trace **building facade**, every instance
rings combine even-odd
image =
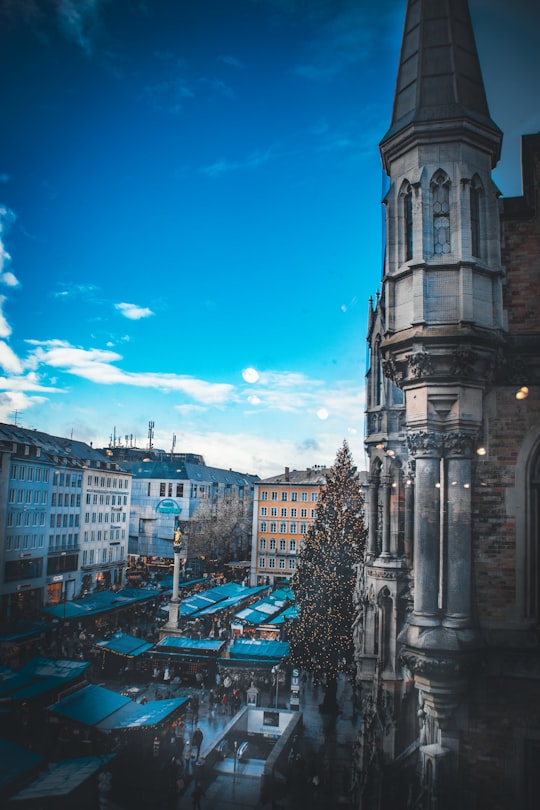
[[[299,471],[286,468],[283,474],[264,479],[255,486],[253,512],[253,533],[252,538],[250,582],[252,586],[266,583],[274,585],[279,582],[288,580],[294,573],[296,566],[296,559],[309,528],[315,519],[320,490],[325,483],[325,468],[316,466],[310,469]]]
[[[8,626],[22,617],[35,615],[42,607],[120,583],[127,563],[127,517],[130,508],[131,476],[119,469],[116,464],[87,444],[3,423],[0,427],[0,577],[0,622]]]
[[[192,529],[195,515],[204,510],[205,515],[219,517],[220,504],[234,502],[239,524],[244,519],[251,526],[254,484],[259,480],[258,476],[207,466],[200,454],[170,453],[152,448],[146,449],[113,447],[104,451],[133,475],[129,535],[129,554],[134,559],[143,558],[147,561],[159,559],[172,561],[174,536],[177,529],[181,530],[183,548],[182,552],[183,566],[196,565],[195,533]],[[233,533],[227,548],[231,559],[243,559],[249,550],[249,535],[242,539],[242,532]]]
[[[539,199],[540,135],[523,138],[523,197],[502,200],[490,174],[499,160],[502,135],[489,113],[466,0],[408,0],[391,126],[379,146],[389,183],[386,198],[386,254],[381,291],[370,305],[368,336],[370,363],[366,378],[366,446],[369,458],[368,541],[365,563],[358,578],[355,638],[358,689],[362,691],[363,719],[354,758],[357,806],[364,808],[498,808],[538,806],[540,756],[539,535],[540,494],[540,242]]]

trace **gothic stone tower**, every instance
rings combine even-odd
[[[529,315],[520,327],[515,303],[528,293],[539,303],[537,194],[533,179],[528,180],[528,200],[502,205],[490,175],[500,156],[502,134],[490,118],[466,0],[408,0],[391,126],[379,146],[390,184],[386,198],[386,251],[382,291],[369,315],[370,368],[367,375],[367,448],[370,460],[368,501],[369,539],[365,565],[359,576],[356,651],[358,680],[363,690],[364,725],[359,741],[357,763],[364,807],[384,806],[382,776],[385,761],[414,762],[420,776],[419,785],[408,784],[421,798],[416,806],[435,809],[456,800],[457,775],[475,738],[469,716],[478,709],[471,701],[479,669],[490,660],[486,638],[522,640],[536,620],[537,608],[526,608],[518,579],[537,605],[537,575],[523,574],[528,564],[538,567],[538,538],[522,541],[511,529],[515,513],[516,481],[529,476],[528,519],[523,517],[521,531],[538,534],[538,484],[540,425],[530,385],[537,382],[540,346],[538,323]],[[500,410],[519,382],[528,409],[520,412],[522,428],[511,449],[500,447]],[[497,579],[491,563],[502,565],[506,590],[489,590]],[[506,459],[507,484],[496,473],[497,457]],[[530,165],[538,166],[538,138],[530,142]],[[495,503],[500,518],[486,526]],[[502,624],[497,635],[489,628],[498,621]],[[378,762],[377,774],[367,763]],[[494,478],[485,481],[488,467]],[[521,227],[515,223],[521,210]]]

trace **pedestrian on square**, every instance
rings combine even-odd
[[[192,737],[192,745],[196,752],[196,760],[198,760],[200,755],[200,751],[204,736],[202,731],[198,725],[194,731]]]
[[[201,784],[197,782],[194,788],[192,795],[192,806],[193,810],[201,810],[200,802],[201,798],[204,794]]]
[[[192,750],[191,742],[187,736],[184,742],[183,752],[183,756],[186,774],[190,773],[191,756]]]

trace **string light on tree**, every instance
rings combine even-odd
[[[325,683],[325,696],[320,710],[331,712],[336,711],[337,678],[340,671],[345,671],[352,665],[353,653],[352,625],[354,618],[353,595],[358,564],[362,561],[366,535],[363,511],[364,499],[347,441],[343,442],[333,466],[326,474],[326,483],[320,494],[315,521],[310,527],[297,561],[297,567],[291,583],[299,613],[291,624],[289,634],[291,661],[293,665],[313,673],[315,677]]]

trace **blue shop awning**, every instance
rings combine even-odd
[[[224,640],[198,639],[194,639],[187,637],[183,637],[167,636],[159,641],[154,647],[155,651],[162,652],[169,652],[191,654],[218,654],[228,643]]]
[[[64,602],[49,607],[43,608],[42,612],[61,620],[78,620],[102,614],[156,598],[161,598],[161,591],[157,589],[145,589],[127,588],[120,591],[102,591],[82,599]]]
[[[6,740],[0,739],[0,792],[26,774],[30,773],[41,765],[44,760],[43,756]]]
[[[131,701],[114,712],[97,725],[98,729],[107,732],[117,730],[133,730],[138,729],[147,730],[158,726],[189,703],[188,697],[174,699],[151,701],[143,704]]]
[[[235,659],[246,659],[262,661],[280,660],[289,656],[289,646],[288,642],[260,639],[237,639],[232,646],[229,653],[229,658],[221,660],[231,662]]]
[[[98,772],[112,759],[114,754],[100,757],[89,757],[67,760],[49,766],[48,770],[42,774],[28,786],[10,798],[10,802],[23,801],[35,801],[68,796]]]
[[[122,656],[130,658],[137,657],[147,650],[152,648],[152,644],[128,634],[118,632],[107,640],[98,642],[93,645],[96,648]]]
[[[95,726],[123,706],[131,702],[130,698],[108,689],[95,685],[89,685],[49,707],[50,711],[77,722],[90,726]]]

